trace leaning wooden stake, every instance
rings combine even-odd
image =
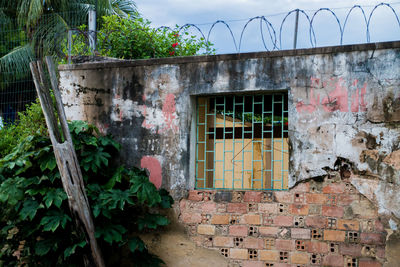
[[[95,238],[95,230],[88,200],[86,194],[79,163],[74,149],[65,114],[58,86],[58,81],[56,76],[55,67],[51,57],[46,57],[46,61],[53,91],[56,101],[56,105],[59,119],[61,126],[62,135],[60,134],[56,117],[53,106],[49,88],[43,70],[42,65],[40,61],[30,63],[30,66],[34,82],[45,118],[57,163],[61,176],[63,187],[68,197],[69,208],[76,224],[78,228],[85,233],[86,240],[90,246],[92,254],[93,262],[96,266],[101,267],[105,266],[100,249]],[[65,139],[63,142],[61,135]],[[86,260],[84,264],[89,264]]]

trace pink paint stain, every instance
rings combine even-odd
[[[335,78],[330,78],[329,81],[321,81],[317,78],[311,77],[311,92],[309,98],[309,104],[304,103],[303,101],[299,101],[296,105],[297,111],[301,113],[304,112],[313,113],[320,105],[326,112],[333,112],[337,110],[344,112],[348,112],[349,110],[348,97],[349,99],[349,91],[345,84],[345,80],[342,78],[337,79]],[[351,96],[351,100],[350,111],[352,112],[367,111],[365,98],[367,83],[364,83],[363,88],[357,88],[358,80],[353,80],[352,86],[356,88],[355,92]],[[321,96],[314,97],[313,88],[318,88],[322,84],[322,88],[331,89],[333,88],[333,90],[329,92],[327,97],[323,98],[321,103],[319,97]]]
[[[175,124],[176,116],[176,110],[175,95],[171,93],[167,94],[165,100],[163,104],[162,112],[165,119],[165,127],[157,132],[161,133],[165,131],[171,129],[175,133],[178,129],[177,125]]]
[[[162,170],[161,165],[157,158],[150,156],[143,156],[141,160],[141,168],[145,168],[149,171],[150,175],[149,179],[155,186],[158,190],[161,186],[162,182]]]

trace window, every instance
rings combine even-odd
[[[287,189],[288,183],[288,99],[287,93],[272,93],[274,94],[258,95],[210,96],[197,98],[196,131],[196,189],[253,189],[257,190],[275,189],[280,190]]]

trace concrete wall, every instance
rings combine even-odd
[[[122,145],[121,159],[124,163],[149,169],[151,179],[156,185],[169,189],[175,199],[185,198],[194,187],[194,132],[193,115],[196,95],[248,92],[265,92],[289,90],[289,130],[290,150],[289,187],[294,189],[298,183],[312,179],[317,180],[337,176],[346,181],[373,204],[386,223],[383,227],[396,232],[400,214],[399,182],[400,174],[400,42],[386,43],[235,55],[206,56],[130,61],[89,63],[60,66],[60,83],[68,118],[86,120],[96,125],[104,133],[112,133]]]

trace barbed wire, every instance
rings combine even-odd
[[[371,43],[371,33],[372,19],[378,9],[388,9],[389,13],[396,19],[397,25],[400,30],[400,20],[398,14],[392,5],[399,3],[380,3],[376,5],[365,6],[355,5],[349,8],[342,21],[335,11],[336,8],[320,8],[316,10],[312,10],[294,9],[285,13],[279,13],[279,15],[284,15],[278,24],[273,24],[269,18],[278,14],[263,16],[257,16],[244,20],[218,20],[210,24],[209,30],[203,30],[199,27],[207,24],[198,24],[188,23],[174,29],[168,26],[161,26],[156,28],[155,31],[168,31],[175,34],[180,34],[181,32],[190,30],[195,32],[196,36],[203,39],[207,43],[212,43],[212,35],[216,30],[216,26],[220,24],[224,26],[223,29],[227,30],[230,37],[225,40],[227,42],[232,42],[236,53],[241,53],[245,40],[244,35],[249,29],[249,25],[259,21],[259,33],[261,38],[262,46],[266,51],[282,50],[284,45],[282,39],[283,31],[283,27],[287,22],[289,17],[297,13],[305,18],[306,28],[308,25],[308,34],[309,44],[312,48],[318,46],[318,39],[314,27],[316,19],[324,13],[334,18],[336,27],[339,31],[339,40],[337,45],[343,45],[346,29],[349,24],[349,19],[354,15],[356,10],[360,10],[365,30],[365,43]],[[239,38],[235,37],[232,25],[229,22],[246,21],[240,32]],[[87,38],[95,32],[84,31],[77,29],[72,29],[76,33]],[[106,36],[98,39],[109,44],[108,36],[112,33],[105,33],[97,30],[96,34]],[[367,6],[372,8],[369,13],[365,9]],[[154,37],[147,33],[150,41]],[[155,47],[153,57],[157,57]],[[143,30],[139,28],[131,30]],[[125,36],[121,33],[121,37]],[[90,44],[87,40],[86,44]]]

